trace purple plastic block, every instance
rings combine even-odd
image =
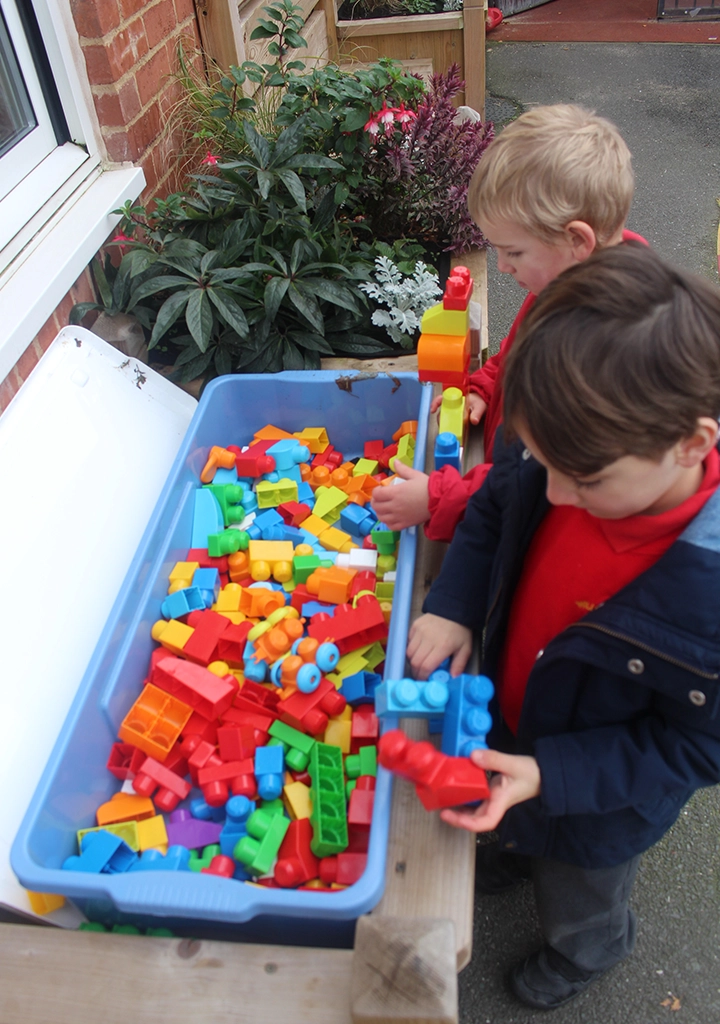
[[[177,809],[170,814],[167,826],[168,841],[172,845],[181,845],[189,849],[197,849],[209,845],[217,844],[222,830],[221,823],[194,818],[188,809]]]

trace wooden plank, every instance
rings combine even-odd
[[[353,20],[337,22],[338,37],[342,39],[351,38],[360,35],[372,35],[421,34],[452,30],[463,30],[463,12],[447,12],[437,14]]]
[[[242,37],[240,33],[237,15],[237,6],[226,0],[195,0],[195,5],[199,32],[203,51],[225,71],[233,64],[240,64],[245,58],[242,48]]]
[[[350,1024],[350,992],[352,951],[278,946],[261,946],[189,939],[167,939],[84,932],[68,932],[23,925],[0,925],[0,1018],[3,1024],[128,1024],[128,1020],[158,1024],[196,1024],[207,1021],[222,1024]]]
[[[463,39],[463,76],[465,80],[465,103],[479,112],[484,120],[485,98],[485,12],[483,0],[464,0],[463,17],[464,24]]]

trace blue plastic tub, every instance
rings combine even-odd
[[[209,385],[202,397],[61,732],[12,847],[11,864],[21,883],[31,890],[61,893],[73,899],[92,920],[153,925],[161,923],[195,935],[213,934],[247,940],[322,945],[352,944],[356,918],[374,907],[383,893],[390,810],[390,775],[379,772],[367,870],[355,885],[333,894],[262,888],[189,872],[141,872],[113,875],[93,875],[61,870],[61,863],[76,850],[76,830],[94,825],[96,808],[118,790],[118,782],[104,767],[119,724],[140,691],[154,644],[149,633],[167,591],[167,575],[176,561],[183,560],[190,545],[194,492],[210,446],[247,442],[255,431],[269,422],[291,432],[310,426],[325,426],[335,447],[351,458],[361,454],[364,441],[381,437],[387,445],[401,421],[419,419],[415,465],[423,467],[431,389],[420,384],[414,374],[382,375],[355,384],[352,394],[338,388],[333,371],[221,377]],[[415,529],[401,538],[397,580],[386,662],[387,673],[396,679],[403,674],[416,546]]]

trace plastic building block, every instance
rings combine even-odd
[[[280,591],[273,590],[269,587],[243,587],[239,610],[249,617],[254,618],[267,617],[276,609],[284,606],[286,602],[285,595]]]
[[[226,878],[232,878],[235,872],[235,863],[232,858],[217,853],[212,859],[209,866],[201,868],[201,873],[213,875]]]
[[[347,820],[345,802],[342,754],[339,748],[317,743],[311,753],[309,772],[312,781],[311,790],[312,811],[310,820],[313,828],[313,837],[311,843],[312,852],[319,858],[341,852],[347,847],[348,841]]]
[[[294,771],[303,771],[309,763],[310,755],[317,741],[305,733],[279,720],[272,723],[269,732],[270,736],[283,743],[284,747],[290,748],[286,752],[285,759],[287,767]]]
[[[342,753],[349,754],[351,746],[351,724],[352,710],[348,707],[341,715],[330,718],[323,734],[323,742],[328,745],[335,746],[341,749]]]
[[[82,842],[85,835],[102,830],[118,837],[130,847],[130,849],[136,852],[140,849],[138,837],[138,822],[134,821],[127,821],[114,824],[107,824],[102,829],[98,827],[82,829],[77,831],[78,847],[82,850]]]
[[[219,806],[227,802],[231,794],[235,796],[242,795],[254,800],[256,793],[256,788],[253,759],[249,758],[242,761],[223,763],[202,768],[198,773],[198,783],[205,799],[210,806]]]
[[[169,574],[169,588],[168,593],[172,593],[176,590],[191,586],[194,573],[200,566],[198,561],[186,561],[184,562],[177,562]]]
[[[339,604],[348,602],[350,594],[350,587],[357,572],[333,566],[329,567],[318,567],[306,579],[306,587],[310,593],[316,595],[321,602]]]
[[[445,308],[442,302],[427,309],[421,318],[421,332],[425,334],[465,336],[470,329],[469,316],[469,305],[462,309],[457,310]]]
[[[338,486],[318,486],[315,492],[315,504],[313,510],[314,515],[324,519],[329,526],[338,521],[342,509],[346,506],[348,497]]]
[[[166,827],[168,840],[173,845],[182,845],[189,849],[196,849],[218,843],[222,827],[221,823],[195,818],[188,809],[178,808],[171,813]]]
[[[294,556],[293,545],[288,541],[270,541],[254,540],[249,543],[248,553],[251,577],[260,583],[272,577],[279,582],[284,582],[292,579],[292,561]]]
[[[378,520],[376,515],[371,508],[366,508],[356,504],[348,504],[340,513],[340,528],[353,537],[360,538],[368,536]]]
[[[221,509],[224,527],[228,527],[234,523],[241,523],[246,515],[246,508],[243,503],[244,489],[240,484],[210,484],[205,486],[204,490],[210,491],[216,499]],[[221,531],[215,530],[209,532],[216,533]]]
[[[42,893],[26,890],[28,898],[31,908],[35,914],[41,915],[45,915],[63,907],[66,901],[64,896],[58,894]]]
[[[79,856],[71,856],[62,863],[62,869],[93,873],[119,873],[128,870],[137,858],[137,854],[128,847],[120,837],[101,829],[89,832],[83,837]]]
[[[474,282],[467,267],[463,266],[456,266],[452,271],[447,281],[443,298],[443,305],[446,310],[459,310],[467,308],[472,294]]]
[[[298,494],[298,481],[283,477],[276,482],[268,480],[259,481],[255,487],[255,491],[258,503],[258,507],[264,509],[272,507],[274,508],[286,502],[297,502]]]
[[[180,871],[189,870],[191,851],[183,846],[170,846],[166,854],[154,849],[149,849],[143,852],[138,860],[131,866],[130,871]]]
[[[176,696],[208,719],[216,719],[231,705],[239,687],[238,682],[231,674],[220,678],[206,668],[168,655],[157,664],[152,672],[151,681],[157,687]]]
[[[308,785],[300,781],[296,780],[286,784],[283,788],[283,797],[286,809],[292,820],[296,819],[309,818],[311,813],[311,793]]]
[[[192,713],[192,707],[186,703],[151,684],[147,684],[119,727],[118,734],[121,740],[138,748],[159,761],[164,762]]]
[[[407,434],[399,440],[397,453],[389,461],[389,468],[394,471],[395,463],[400,462],[410,467],[413,467],[414,458],[415,440],[413,435]]]
[[[246,532],[238,529],[230,528],[220,533],[208,535],[207,542],[209,555],[215,557],[233,554],[240,550],[246,549],[249,542],[249,537]]]
[[[468,757],[473,749],[487,747],[486,736],[492,726],[492,719],[488,709],[488,704],[494,693],[494,688],[490,679],[483,675],[475,676],[463,674],[454,678],[447,675],[447,683],[449,690],[449,700],[446,706],[442,732],[441,750],[445,754],[453,756]],[[432,676],[440,676],[446,673],[437,672]]]
[[[235,454],[227,449],[217,446],[213,446],[210,450],[206,463],[200,475],[200,479],[203,484],[211,483],[215,476],[218,468],[230,469],[235,467]]]
[[[465,336],[422,333],[419,340],[417,351],[419,374],[438,371],[442,374],[449,372],[459,373],[467,370],[470,354],[470,337],[469,332]]]
[[[202,594],[204,599],[206,608],[216,601],[221,586],[219,572],[217,568],[209,568],[199,568],[195,573],[193,577],[193,584]]]
[[[211,534],[216,534],[222,531],[225,526],[222,510],[213,492],[204,486],[196,490],[194,497],[193,523],[191,537],[191,548],[207,548],[207,537]]]
[[[225,806],[226,819],[219,836],[221,851],[225,856],[232,856],[235,847],[240,839],[247,834],[247,821],[256,808],[256,804],[245,796],[239,795],[230,798]]]
[[[156,815],[136,822],[137,828],[137,836],[138,848],[141,852],[147,849],[156,848],[164,851],[167,849],[168,839],[164,817],[161,815]]]
[[[333,616],[322,614],[314,616],[308,627],[308,635],[323,641],[330,640],[336,644],[342,656],[357,647],[387,639],[388,629],[380,604],[373,595],[363,595],[357,599],[356,608],[349,605],[338,605]]]
[[[457,438],[459,444],[463,444],[465,429],[465,396],[459,388],[449,387],[443,391],[438,430],[440,434],[450,433]]]
[[[321,533],[318,539],[321,546],[326,550],[340,552],[349,552],[354,545],[352,537],[343,531],[332,527],[330,527]]]
[[[272,814],[262,807],[251,814],[247,822],[247,835],[239,840],[234,851],[235,858],[245,864],[253,874],[267,874],[278,854],[281,845],[291,822],[281,814]]]
[[[199,873],[204,869],[209,867],[214,857],[221,856],[221,851],[218,844],[210,844],[204,848],[200,854],[195,850],[191,850],[188,865],[189,870]]]
[[[278,441],[267,449],[267,454],[275,459],[275,470],[270,475],[270,479],[288,478],[300,484],[302,480],[299,465],[308,462],[310,458],[310,451],[306,446],[293,437],[289,437]]]
[[[302,523],[311,513],[309,506],[296,500],[280,503],[277,508],[277,511],[281,516],[285,524],[294,527],[299,527]]]
[[[293,558],[293,578],[296,584],[301,583],[305,583],[310,575],[323,564],[319,556],[312,554],[302,554],[300,555],[296,553]]]
[[[419,798],[428,811],[485,800],[489,794],[486,773],[467,758],[447,756],[434,748],[428,741],[414,742],[400,730],[391,730],[382,736],[379,743],[379,761],[382,766],[408,779],[414,783]]]
[[[180,654],[193,633],[192,628],[184,623],[174,620],[167,621],[160,619],[151,627],[151,637],[161,644],[166,650],[175,654]]]
[[[313,833],[310,819],[306,817],[291,821],[278,852],[278,857],[274,871],[274,877],[279,886],[285,888],[296,887],[318,876],[318,859],[312,851],[311,842]]]
[[[116,742],[112,746],[106,767],[115,777],[123,781],[133,776],[137,771],[144,758],[144,754],[135,744]]]
[[[236,469],[239,477],[257,478],[275,470],[275,460],[272,456],[267,454],[267,449],[271,447],[274,442],[270,440],[262,440],[250,446],[246,451],[236,454]]]
[[[330,857],[323,858],[319,863],[319,877],[326,884],[336,883],[342,885],[351,885],[358,881],[364,872],[367,865],[367,854],[350,852],[346,851]]]
[[[121,792],[113,795],[110,800],[99,806],[96,812],[96,821],[98,826],[102,827],[109,824],[134,820],[140,820],[154,816],[155,812],[152,800],[132,793],[125,793]]]
[[[423,682],[405,678],[398,680],[386,680],[375,689],[375,711],[378,716],[399,715],[409,718],[426,718],[436,716],[443,712],[449,699],[449,690],[445,678],[431,678],[427,681]]]
[[[355,787],[350,795],[347,813],[348,826],[356,830],[369,832],[371,826],[374,807],[375,791],[364,780],[370,780],[374,784],[374,778],[370,776],[360,776]]]
[[[341,713],[346,705],[346,701],[337,691],[330,681],[323,678],[314,692],[304,693],[298,690],[281,703],[279,710],[281,720],[295,728],[308,732],[313,736],[318,736],[326,729],[329,719]]]
[[[383,678],[378,674],[363,670],[344,677],[338,690],[350,705],[369,704],[374,705],[375,691]]]
[[[161,613],[165,619],[178,619],[194,610],[204,609],[205,605],[204,598],[199,588],[191,586],[177,590],[168,596],[161,605]]]
[[[460,471],[460,444],[454,434],[449,432],[438,433],[436,438],[434,450],[434,465],[436,471],[448,465]]]
[[[131,782],[136,794],[150,798],[154,794],[154,802],[162,811],[171,811],[175,809],[180,801],[189,794],[191,787],[189,783],[157,761],[153,757],[148,757],[141,767],[140,771]]]
[[[325,451],[328,447],[330,442],[326,429],[322,427],[306,427],[300,432],[296,432],[293,436],[303,445],[308,448],[310,454],[316,455]]]
[[[282,794],[284,777],[284,752],[282,744],[278,745],[258,747],[255,752],[254,764],[258,795],[264,801],[277,799]]]
[[[357,754],[351,754],[346,757],[345,764],[345,768],[348,778],[356,779],[362,776],[376,776],[377,772],[377,749],[375,745],[368,745],[360,748]]]
[[[372,542],[377,549],[379,555],[393,555],[401,534],[397,531],[392,531],[384,523],[378,523],[372,530],[370,535]]]

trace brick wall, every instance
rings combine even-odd
[[[177,48],[181,38],[197,48],[200,44],[193,0],[71,0],[71,8],[85,60],[96,112],[110,163],[131,162],[142,167],[148,184],[141,199],[146,203],[155,196],[163,196],[181,187],[174,160],[179,140],[167,129],[167,115],[179,98],[180,88],[170,75],[177,65]],[[5,409],[60,329],[68,323],[69,311],[75,302],[95,300],[91,276],[87,267],[7,377],[0,384],[0,414]]]

